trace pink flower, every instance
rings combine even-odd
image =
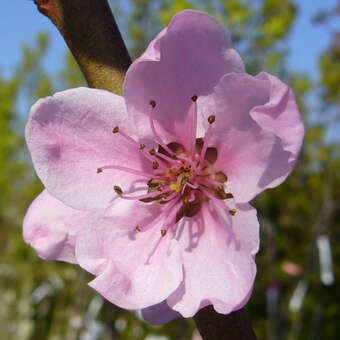
[[[272,75],[262,73],[255,77],[246,74],[240,55],[229,46],[229,33],[210,15],[187,9],[176,15],[171,22],[150,44],[145,53],[132,64],[127,73],[123,97],[101,90],[81,88],[64,91],[39,101],[32,107],[26,131],[27,142],[37,174],[47,189],[30,206],[24,222],[24,239],[37,250],[41,258],[75,262],[96,277],[88,284],[113,303],[127,309],[144,309],[145,317],[155,323],[162,323],[180,315],[191,318],[201,307],[212,304],[217,312],[227,314],[244,306],[250,297],[256,273],[255,257],[259,244],[259,228],[256,211],[248,202],[265,189],[274,187],[283,182],[295,165],[304,138],[304,127],[292,92],[288,86]]]

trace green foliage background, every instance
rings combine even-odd
[[[276,75],[290,84],[296,94],[307,128],[305,144],[298,166],[284,184],[263,194],[252,203],[258,208],[261,222],[261,250],[257,258],[258,274],[253,295],[247,308],[259,339],[277,340],[286,339],[340,339],[339,312],[340,291],[337,280],[340,272],[340,213],[339,144],[327,137],[330,127],[339,120],[340,51],[339,32],[330,31],[332,42],[320,57],[320,82],[314,82],[308,74],[292,73],[286,66],[286,59],[290,52],[285,45],[289,32],[299,13],[293,0],[206,0],[133,0],[111,3],[133,58],[139,55],[159,30],[168,23],[173,14],[185,8],[197,8],[215,15],[232,33],[233,45],[245,59],[248,73],[255,74],[263,69]],[[21,231],[22,219],[29,204],[43,188],[32,168],[23,137],[24,126],[27,116],[20,115],[20,107],[25,106],[25,112],[36,99],[59,90],[86,84],[70,53],[65,56],[62,71],[54,75],[47,74],[43,66],[43,61],[50,47],[49,37],[42,32],[36,39],[35,45],[23,47],[21,60],[11,78],[0,77],[0,231],[0,339],[38,340],[81,339],[151,339],[151,335],[162,335],[170,339],[199,339],[192,320],[180,319],[161,327],[154,327],[140,320],[140,314],[121,310],[104,301],[85,284],[92,278],[74,265],[40,260],[32,249],[23,242]],[[323,235],[329,237],[332,248],[335,283],[326,286],[320,279],[320,264],[317,241]],[[298,285],[307,289],[299,310],[290,309],[290,303]],[[315,19],[315,24],[324,25],[339,12],[333,11],[320,13]],[[286,261],[296,263],[301,269],[297,275],[290,275],[283,269]]]

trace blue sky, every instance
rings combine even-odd
[[[52,41],[52,45],[48,56],[46,60],[46,67],[51,73],[58,69],[63,56],[67,47],[58,32],[48,19],[39,13],[34,5],[33,1],[23,0],[10,0],[3,3],[0,9],[0,41],[1,45],[0,56],[0,71],[2,75],[8,76],[20,59],[20,49],[22,44],[32,44],[37,33],[41,31],[47,32],[51,35]],[[311,25],[311,19],[316,12],[320,9],[332,8],[336,4],[336,0],[296,0],[300,14],[288,40],[288,47],[291,48],[291,55],[288,61],[288,66],[292,69],[310,74],[315,78],[318,76],[317,67],[319,53],[329,45],[329,34],[324,28]],[[339,20],[332,25],[340,27],[340,22]]]

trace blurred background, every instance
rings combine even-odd
[[[258,273],[253,294],[247,309],[259,339],[275,340],[320,339],[340,339],[340,289],[339,285],[340,269],[340,60],[340,2],[335,0],[116,0],[110,3],[133,59],[140,55],[148,43],[176,12],[186,8],[197,8],[211,13],[232,32],[233,45],[245,59],[248,72],[252,74],[265,70],[278,76],[294,88],[307,129],[304,148],[296,169],[284,184],[261,195],[252,202],[258,209],[261,222],[261,249],[257,257]],[[11,0],[0,4],[0,268],[0,339],[21,340],[97,339],[200,340],[192,320],[181,319],[160,327],[154,327],[142,321],[138,312],[127,312],[108,303],[87,286],[90,276],[74,265],[40,260],[32,249],[23,242],[21,230],[23,217],[28,205],[43,188],[32,168],[23,135],[29,108],[37,99],[63,89],[85,85],[85,81],[55,27],[37,11],[33,1]]]

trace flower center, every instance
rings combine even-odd
[[[188,130],[190,134],[191,144],[190,150],[186,150],[182,144],[175,142],[165,144],[158,133],[153,120],[153,110],[156,106],[156,102],[151,99],[149,116],[151,129],[158,146],[157,150],[153,149],[147,150],[145,144],[140,144],[122,131],[117,125],[112,132],[120,135],[138,148],[139,152],[150,161],[150,171],[141,171],[117,165],[108,165],[97,168],[97,174],[107,169],[119,170],[139,175],[148,179],[146,193],[138,196],[125,195],[121,187],[115,185],[114,190],[122,199],[133,200],[139,200],[145,203],[151,203],[163,205],[162,211],[159,217],[163,219],[163,227],[160,235],[165,236],[169,228],[174,225],[184,217],[194,217],[201,209],[203,204],[209,201],[227,210],[232,217],[236,213],[232,194],[226,191],[227,176],[223,172],[215,170],[214,165],[218,156],[218,150],[214,147],[208,147],[212,135],[215,118],[214,114],[208,117],[209,126],[203,138],[196,138],[197,122],[197,95],[191,97],[192,103],[189,111],[190,119]],[[136,231],[141,232],[146,226],[137,226]]]

